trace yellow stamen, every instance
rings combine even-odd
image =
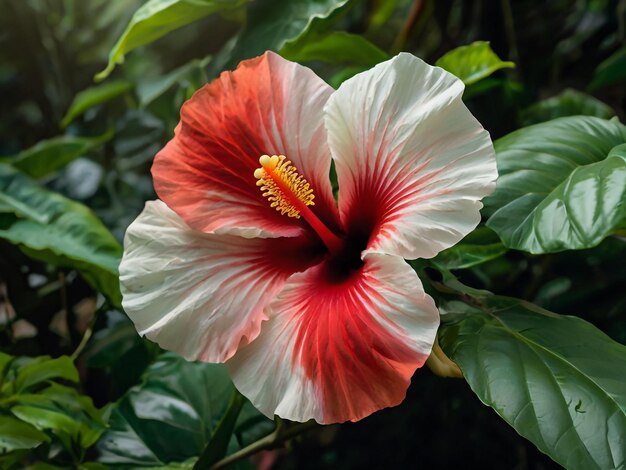
[[[304,207],[314,205],[314,197],[313,190],[303,176],[298,173],[296,167],[282,155],[262,155],[259,160],[261,167],[255,170],[254,175],[257,180],[257,185],[273,207],[283,215],[290,217],[300,218],[300,213]]]

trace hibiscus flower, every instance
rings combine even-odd
[[[439,323],[438,309],[405,259],[430,258],[459,241],[480,222],[481,198],[493,191],[497,173],[492,143],[488,134],[462,103],[463,83],[454,76],[405,52],[346,81],[335,91],[309,69],[270,52],[245,62],[199,90],[183,106],[174,138],[156,155],[152,171],[159,200],[149,203],[127,231],[120,274],[124,308],[141,334],[190,360],[225,362],[236,387],[262,412],[295,421],[314,419],[320,423],[356,421],[379,409],[400,404],[415,370],[423,365],[430,353]],[[335,167],[340,192],[336,203],[330,181],[331,160]]]

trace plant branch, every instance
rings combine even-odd
[[[87,327],[84,332],[80,342],[70,357],[74,362],[84,350],[92,336],[94,331],[95,324],[101,312],[106,310],[109,308],[109,304],[105,301],[98,309],[96,309]]]
[[[516,37],[513,13],[511,5],[509,0],[501,0],[501,6],[503,14],[503,20],[506,38],[509,51],[508,57],[519,67],[519,55]]]
[[[224,458],[213,465],[210,470],[216,470],[224,468],[233,463],[253,455],[261,451],[272,449],[279,447],[287,441],[314,428],[318,427],[318,424],[312,420],[304,423],[297,423],[291,426],[284,426],[285,422],[280,422],[272,433],[264,437],[244,448]]]
[[[425,4],[424,0],[414,0],[406,20],[394,41],[392,48],[393,55],[399,53],[404,47],[409,35],[415,26],[420,15],[424,8]]]

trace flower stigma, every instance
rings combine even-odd
[[[310,184],[303,176],[299,174],[296,167],[283,155],[263,155],[258,159],[261,166],[254,171],[254,176],[257,180],[256,184],[270,203],[270,207],[274,208],[283,215],[294,218],[304,218],[325,244],[330,253],[337,253],[343,248],[344,244],[343,240],[332,232],[308,207],[314,205],[314,192]]]
[[[267,198],[270,202],[270,206],[273,207],[283,215],[290,217],[300,218],[300,208],[302,203],[306,206],[314,205],[314,195],[313,190],[310,185],[304,177],[298,173],[296,168],[284,155],[274,156],[262,155],[258,162],[263,166],[255,170],[254,175],[258,180],[256,184],[260,187],[263,192],[263,196]]]

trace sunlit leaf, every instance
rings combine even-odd
[[[109,297],[114,303],[119,304],[120,298],[118,276],[118,266],[122,250],[120,245],[96,216],[86,207],[59,194],[45,189],[25,175],[7,165],[0,164],[0,204],[11,209],[12,214],[0,214],[0,237],[18,245],[30,256],[57,266],[76,268],[96,289]]]
[[[568,469],[591,469],[622,468],[626,463],[626,388],[623,381],[626,376],[626,347],[614,341],[590,324],[579,318],[557,315],[516,299],[494,296],[481,297],[479,307],[465,306],[473,312],[459,321],[443,327],[440,336],[441,345],[447,354],[459,365],[472,389],[485,404],[491,407],[521,435],[530,440],[543,452]]]
[[[502,61],[492,50],[488,42],[478,41],[466,46],[459,47],[450,51],[437,60],[435,64],[460,78],[466,85],[470,85],[479,81],[487,77],[496,71],[505,68],[510,68],[515,67],[515,63],[508,61]]]
[[[30,449],[35,447],[42,443],[51,441],[46,434],[29,424],[19,420],[14,417],[6,415],[0,415],[0,453],[9,452],[21,449]]]
[[[15,379],[14,387],[15,392],[22,393],[34,386],[52,379],[62,379],[77,383],[79,379],[78,373],[71,359],[65,355],[60,357],[52,359],[43,356],[20,368]]]
[[[110,74],[116,65],[123,63],[125,54],[136,48],[150,43],[174,30],[198,20],[213,13],[235,9],[246,3],[249,0],[149,0],[136,11],[126,29],[110,52],[108,64],[104,70],[96,75],[96,80],[102,80]]]
[[[75,119],[89,109],[93,107],[104,103],[114,99],[126,93],[132,89],[132,83],[126,80],[117,80],[103,84],[94,86],[80,92],[74,97],[69,109],[61,122],[61,127],[65,128]]]
[[[593,117],[566,117],[521,129],[495,142],[500,177],[495,193],[485,200],[486,213],[491,214],[487,225],[497,232],[507,247],[537,253],[557,252],[562,250],[590,248],[601,242],[605,237],[626,226],[626,160],[620,153],[619,146],[626,141],[626,127],[615,120],[604,120]]]
[[[1,158],[0,162],[7,163],[20,170],[24,173],[34,178],[41,178],[49,175],[61,169],[74,160],[84,155],[93,149],[98,147],[108,140],[113,136],[113,132],[109,132],[97,137],[86,137],[62,136],[42,141],[13,157]]]
[[[67,449],[71,449],[76,444],[83,448],[87,448],[94,444],[105,429],[104,423],[99,411],[95,408],[89,397],[79,395],[74,389],[56,384],[52,385],[37,394],[25,394],[17,395],[10,408],[10,412],[19,419],[41,430],[49,430],[56,435]]]
[[[598,66],[594,72],[594,76],[589,88],[591,91],[596,90],[618,82],[626,80],[626,46],[617,51]]]
[[[110,428],[99,441],[100,461],[107,464],[118,464],[159,467],[176,462],[183,462],[199,455],[227,411],[234,388],[223,365],[194,362],[188,362],[173,354],[167,353],[149,367],[144,376],[142,384],[131,389],[112,409],[109,421]],[[242,423],[252,417],[261,415],[247,402],[237,422]],[[257,426],[271,431],[272,422],[263,417]]]
[[[522,111],[522,122],[524,126],[547,121],[561,117],[580,115],[594,116],[605,119],[608,119],[616,115],[615,111],[609,106],[594,97],[572,89],[567,89],[558,95],[539,102]]]

